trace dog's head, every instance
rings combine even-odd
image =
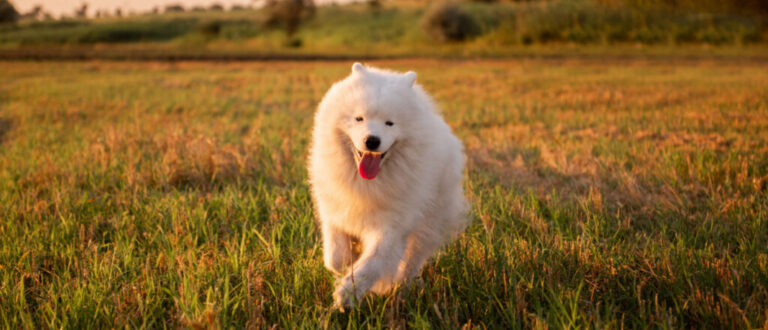
[[[333,86],[321,104],[321,108],[326,107],[328,119],[333,121],[337,131],[347,143],[357,169],[361,177],[367,179],[374,179],[391,153],[397,152],[397,147],[408,138],[408,133],[418,129],[418,124],[421,120],[423,110],[414,89],[416,73],[410,72],[402,74],[366,67],[356,62],[352,67],[352,73],[347,78]]]

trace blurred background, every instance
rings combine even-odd
[[[290,55],[344,57],[446,56],[451,57],[484,56],[493,57],[520,54],[626,53],[711,52],[762,53],[761,45],[768,39],[766,32],[768,2],[759,0],[728,1],[706,0],[628,0],[432,1],[398,0],[385,1],[237,0],[216,1],[200,0],[178,1],[156,0],[127,1],[122,0],[60,1],[53,0],[19,1],[0,0],[0,53],[6,57],[171,57],[192,58],[210,56],[223,58],[278,57]]]

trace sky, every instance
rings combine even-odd
[[[124,14],[132,11],[139,12],[145,12],[150,10],[156,6],[162,9],[169,4],[181,4],[186,8],[190,8],[196,6],[202,6],[207,7],[214,3],[218,3],[228,8],[235,4],[246,5],[253,3],[253,1],[247,0],[9,0],[20,13],[27,12],[36,5],[42,5],[45,11],[50,13],[57,17],[63,14],[72,15],[76,7],[78,7],[83,3],[89,4],[88,14],[93,15],[96,10],[106,10],[113,13],[117,8],[121,8]],[[314,0],[318,3],[331,2],[331,0]],[[347,2],[343,0],[337,0],[334,2]]]

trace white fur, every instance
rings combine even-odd
[[[418,276],[423,265],[438,248],[464,229],[468,220],[466,213],[468,206],[461,186],[465,159],[461,143],[452,133],[430,98],[416,82],[416,74],[412,72],[401,74],[369,67],[355,63],[350,76],[332,86],[319,105],[316,115],[309,164],[309,174],[313,197],[321,226],[326,268],[342,277],[334,294],[337,307],[351,306],[369,291],[383,293],[402,281]],[[373,133],[381,138],[380,152],[387,152],[376,179],[365,180],[358,173],[353,149],[365,150],[364,138]],[[354,119],[359,116],[365,118],[361,123]],[[395,125],[387,126],[385,121],[392,121]]]

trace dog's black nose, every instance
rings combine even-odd
[[[376,150],[380,145],[380,139],[376,136],[367,136],[364,141],[367,149],[370,151],[376,151]]]

